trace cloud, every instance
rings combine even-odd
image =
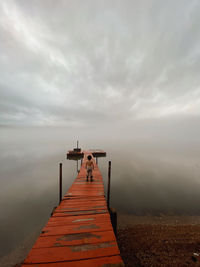
[[[0,48],[2,52],[0,56],[0,124],[69,125],[79,124],[84,125],[95,122],[124,121],[147,118],[147,119],[176,116],[200,116],[200,23],[199,19],[200,5],[198,0],[185,1],[180,0],[164,2],[160,0],[138,1],[80,1],[42,1],[2,0],[0,4]]]

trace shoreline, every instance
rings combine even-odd
[[[199,216],[193,215],[176,215],[160,214],[159,216],[151,215],[137,215],[122,213],[118,213],[118,229],[128,226],[134,225],[137,224],[167,224],[171,225],[194,224],[200,224],[200,214]]]
[[[170,215],[152,216],[137,216],[121,214],[119,217],[118,238],[118,243],[122,258],[126,267],[173,267],[200,266],[200,216],[174,216]]]

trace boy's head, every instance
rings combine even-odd
[[[90,160],[92,159],[91,155],[88,155],[87,159]]]

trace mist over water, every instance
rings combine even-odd
[[[63,193],[67,191],[76,176],[76,162],[66,160],[66,151],[76,146],[76,139],[80,140],[81,149],[104,149],[107,153],[107,158],[99,158],[99,166],[104,178],[105,190],[107,182],[107,170],[108,160],[112,160],[111,197],[111,206],[123,213],[158,215],[162,213],[171,214],[183,214],[200,215],[200,147],[198,138],[199,132],[197,120],[188,120],[177,123],[177,121],[137,122],[131,126],[122,123],[120,127],[116,125],[111,128],[102,127],[80,128],[30,127],[0,127],[0,146],[1,150],[0,157],[0,234],[1,238],[0,251],[0,256],[5,255],[15,248],[30,234],[41,229],[49,218],[51,211],[58,203],[58,163],[63,162]]]

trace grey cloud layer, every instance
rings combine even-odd
[[[85,124],[96,121],[112,121],[129,119],[167,117],[174,115],[200,115],[200,17],[200,2],[196,0],[188,1],[184,0],[168,1],[157,0],[141,1],[47,1],[27,1],[23,0],[9,1],[0,2],[0,47],[1,51],[0,60],[0,123],[35,124]]]

